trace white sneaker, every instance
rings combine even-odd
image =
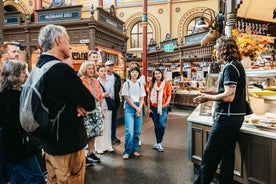
[[[157,148],[156,148],[159,152],[163,152],[164,150],[164,149],[161,144],[162,143],[158,143],[157,146]]]
[[[153,149],[157,149],[158,148],[158,144],[157,143],[153,145]]]

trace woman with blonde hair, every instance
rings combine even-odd
[[[83,62],[79,70],[78,74],[84,84],[94,97],[96,100],[96,109],[90,112],[88,112],[88,116],[84,118],[88,141],[88,153],[86,159],[87,166],[88,165],[93,165],[92,162],[100,162],[100,158],[97,157],[94,153],[95,138],[103,135],[103,112],[101,103],[103,96],[102,98],[102,93],[100,89],[100,85],[98,80],[93,77],[97,74],[96,71],[96,65],[92,62],[88,61],[84,61],[86,62]]]

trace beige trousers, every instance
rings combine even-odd
[[[86,150],[82,149],[78,151],[70,154],[64,155],[53,155],[45,153],[46,166],[48,174],[47,179],[47,184],[84,184],[85,170],[85,151]]]

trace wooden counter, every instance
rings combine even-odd
[[[276,131],[267,131],[263,129],[259,129],[253,125],[244,124],[241,129],[238,144],[236,145],[235,156],[235,161],[234,180],[240,183],[247,184],[251,183],[264,184],[275,184],[276,182]],[[188,132],[189,154],[189,158],[194,164],[195,168],[201,164],[204,149],[211,127],[213,123],[212,117],[208,116],[199,116],[200,104],[188,118]],[[217,173],[219,173],[219,169],[218,167]]]

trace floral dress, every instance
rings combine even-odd
[[[95,81],[98,82],[97,80],[93,80],[90,85],[91,85],[92,89],[91,88],[89,89],[94,97],[95,97],[96,108],[92,111],[86,112],[88,113],[88,117],[84,117],[84,122],[86,130],[87,136],[87,138],[91,138],[101,136],[103,135],[103,121],[104,123],[103,116],[103,110],[100,101],[96,99],[96,92]]]

